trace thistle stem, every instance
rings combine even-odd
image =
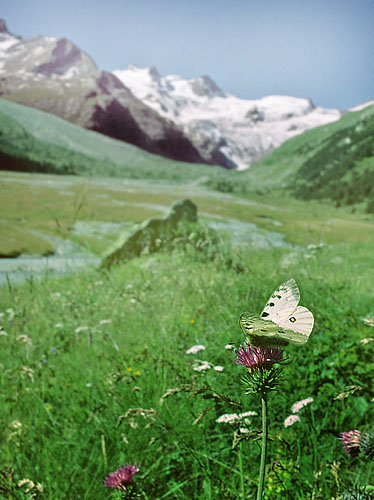
[[[259,480],[257,494],[257,500],[262,500],[265,475],[265,471],[267,454],[268,429],[268,407],[267,394],[263,392],[262,397],[262,445],[260,465]]]

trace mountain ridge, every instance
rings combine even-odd
[[[339,119],[342,114],[338,109],[327,109],[315,106],[311,99],[286,96],[266,96],[260,99],[241,99],[223,92],[208,75],[188,80],[176,75],[161,76],[156,67],[140,68],[131,64],[126,70],[117,70],[113,72],[140,100],[157,111],[161,115],[174,121],[188,135],[199,150],[205,139],[213,142],[228,159],[235,168],[244,169],[262,158],[278,147],[286,140],[311,128]]]
[[[44,111],[49,112],[87,129],[91,129],[132,144],[152,153],[176,160],[200,163],[207,163],[178,126],[169,120],[162,117],[152,109],[144,104],[112,74],[99,70],[90,56],[66,38],[44,37],[40,36],[24,40],[9,33],[4,23],[3,32],[0,36],[0,97]]]
[[[197,163],[217,164],[229,169],[245,169],[268,154],[289,138],[313,127],[339,119],[341,112],[317,107],[308,99],[285,96],[267,96],[258,100],[241,99],[226,93],[207,74],[187,81],[176,75],[161,76],[156,67],[146,68],[148,82],[140,84],[129,80],[129,72],[144,71],[134,66],[122,71],[107,72],[99,70],[89,55],[67,39],[41,36],[25,40],[10,34],[4,20],[0,37],[0,96],[9,100],[54,114],[80,126],[135,145],[149,152],[173,159]]]

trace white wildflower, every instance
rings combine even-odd
[[[194,363],[193,368],[194,371],[199,371],[197,372],[205,371],[211,368],[212,367],[211,363],[210,363],[206,361],[198,361]]]
[[[204,350],[207,348],[203,345],[194,345],[186,351],[186,354],[195,354],[200,351]]]
[[[32,381],[30,382],[34,382],[34,370],[26,366],[22,366],[21,368],[20,375],[22,379],[25,379],[27,377]]]
[[[361,339],[361,341],[360,342],[365,345],[369,343],[374,342],[374,338],[364,338],[366,339]]]
[[[374,316],[370,316],[363,318],[364,323],[369,326],[374,327]]]
[[[212,368],[216,371],[221,372],[224,370],[224,367],[222,366],[215,366]]]
[[[293,414],[297,413],[304,407],[313,402],[313,398],[309,397],[305,399],[297,402],[292,405],[291,410]]]
[[[225,344],[225,349],[229,350],[234,348],[235,346],[232,344],[227,344],[226,346]]]
[[[217,419],[216,420],[217,423],[234,423],[238,421],[238,416],[235,412],[234,414],[224,414],[222,415]]]
[[[20,489],[21,488],[24,486],[26,486],[25,493],[29,493],[35,486],[34,482],[28,479],[23,479],[19,481],[18,481],[17,485]]]
[[[85,331],[89,329],[88,326],[83,325],[83,326],[78,327],[75,329],[75,333],[79,333],[83,331]]]
[[[14,430],[18,430],[18,429],[22,428],[22,423],[16,420],[12,421],[9,425],[10,428]]]
[[[8,319],[11,320],[14,318],[15,314],[15,313],[14,309],[10,308],[9,307],[6,311],[9,317]]]
[[[243,413],[235,414],[237,413],[231,414],[224,414],[219,417],[216,421],[218,423],[226,423],[233,424],[239,422],[243,422],[247,424],[251,423],[250,422],[250,419],[246,418],[247,417],[258,415],[256,411],[248,411]]]
[[[257,412],[255,411],[249,411],[241,413],[238,414],[239,418],[245,418],[243,417],[253,416],[257,415]]]
[[[297,415],[289,415],[284,421],[284,426],[287,427],[288,427],[294,424],[295,423],[300,421],[300,417]]]
[[[31,338],[24,334],[20,334],[16,339],[17,341],[22,342],[28,345],[31,345],[32,343],[32,342]]]

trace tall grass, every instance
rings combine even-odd
[[[43,484],[48,499],[106,499],[111,494],[103,485],[103,477],[128,461],[141,466],[136,478],[147,499],[233,499],[254,497],[257,483],[261,410],[257,397],[244,396],[240,383],[240,368],[233,363],[231,351],[224,347],[231,342],[237,345],[244,341],[238,325],[238,317],[245,309],[259,313],[269,295],[279,283],[291,277],[296,279],[302,294],[302,302],[315,314],[315,328],[306,347],[287,349],[291,363],[285,367],[285,378],[281,389],[271,397],[269,458],[265,499],[326,499],[337,495],[337,485],[369,484],[372,468],[358,459],[349,459],[337,437],[342,430],[369,428],[373,420],[373,391],[371,376],[374,366],[374,343],[360,343],[361,338],[372,336],[372,331],[360,318],[373,313],[370,270],[366,266],[360,271],[352,246],[298,252],[294,257],[286,250],[232,252],[232,261],[211,255],[178,248],[134,260],[109,272],[92,271],[60,279],[30,280],[23,285],[9,286],[1,290],[0,307],[3,333],[0,337],[1,376],[2,470],[8,471],[1,482],[15,487],[3,498],[29,498],[25,492],[14,485],[24,477]],[[301,421],[288,428],[283,425],[293,403],[308,396],[314,397],[313,403],[300,412]],[[258,412],[249,422],[233,425],[216,422],[219,415],[249,410]],[[193,370],[197,360],[211,362],[211,368],[204,371]],[[186,354],[187,348],[201,343],[206,349],[195,354]],[[372,259],[371,247],[360,246],[362,258]],[[232,265],[240,258],[240,266]]]

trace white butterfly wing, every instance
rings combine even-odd
[[[279,286],[269,298],[260,316],[264,319],[270,320],[279,325],[290,318],[296,309],[300,299],[300,293],[296,283],[292,278]]]
[[[314,318],[312,313],[307,308],[302,306],[298,306],[291,316],[286,319],[283,319],[277,324],[281,327],[298,333],[304,337],[306,342],[313,328],[314,324]]]

